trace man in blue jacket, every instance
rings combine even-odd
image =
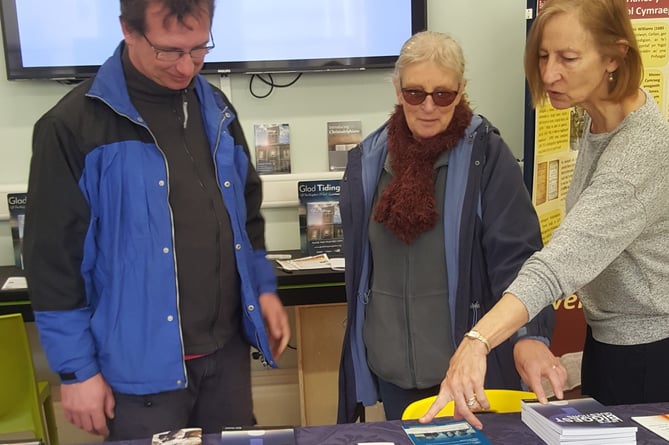
[[[265,259],[264,220],[260,213],[262,184],[250,161],[249,151],[237,115],[225,96],[198,74],[214,43],[210,32],[215,0],[120,0],[123,41],[95,77],[77,86],[35,124],[25,236],[25,260],[35,317],[50,366],[61,378],[62,405],[67,419],[84,430],[116,440],[146,437],[156,432],[184,427],[202,427],[204,432],[216,432],[226,425],[254,424],[251,394],[249,343],[258,349],[263,364],[274,367],[290,336],[286,313],[276,294],[276,281],[271,264]]]

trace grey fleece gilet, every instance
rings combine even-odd
[[[531,318],[544,306],[577,291],[582,302],[586,319],[596,340],[609,344],[628,345],[648,343],[669,337],[669,127],[652,97],[647,92],[645,104],[627,116],[617,128],[607,134],[591,134],[589,130],[591,122],[588,116],[571,185],[567,197],[567,215],[544,249],[530,257],[508,290],[525,303]]]
[[[373,267],[371,290],[366,308],[363,335],[367,352],[368,365],[374,374],[386,381],[405,389],[432,387],[440,383],[454,350],[454,343],[452,335],[444,244],[443,211],[448,158],[448,153],[443,153],[435,163],[435,187],[436,209],[440,216],[439,221],[432,229],[419,235],[411,244],[407,245],[383,225],[371,219],[369,228]],[[377,188],[376,200],[390,182],[392,176],[388,158]]]

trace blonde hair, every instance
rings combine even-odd
[[[450,35],[443,33],[431,31],[424,31],[415,34],[404,43],[401,49],[400,54],[395,64],[395,68],[392,76],[392,80],[395,86],[399,88],[402,72],[408,66],[417,63],[429,61],[444,69],[448,69],[454,71],[457,75],[459,85],[464,78],[465,64],[463,52],[460,46]]]
[[[609,88],[609,99],[619,101],[636,93],[641,84],[643,76],[643,65],[630,19],[626,0],[547,0],[532,25],[527,39],[524,62],[526,76],[534,107],[546,101],[546,92],[539,66],[539,50],[546,25],[553,18],[564,13],[574,13],[582,27],[590,33],[602,57],[614,59],[618,64],[618,69],[614,72]],[[621,45],[625,47],[625,51],[621,50]]]

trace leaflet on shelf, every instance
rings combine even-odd
[[[348,151],[362,141],[362,125],[361,121],[340,121],[338,122],[327,122],[327,138],[329,167],[330,171],[341,171],[345,170],[347,162]]]
[[[9,219],[14,252],[15,265],[23,270],[23,255],[22,251],[23,247],[23,237],[25,218],[25,212],[27,201],[27,193],[11,193],[7,195],[8,206],[10,219]]]
[[[254,128],[255,144],[256,170],[260,175],[273,174],[286,174],[291,172],[290,139],[290,133],[289,124],[286,123],[282,124],[255,124]]]
[[[298,196],[300,204],[298,210],[301,246],[302,252],[311,256],[325,253],[332,257],[343,257],[343,231],[339,206],[340,180],[318,180],[316,181],[301,181],[297,182],[298,190]]]

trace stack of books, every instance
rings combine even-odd
[[[544,405],[536,401],[522,401],[521,420],[538,435],[547,445],[559,445],[563,444],[576,445],[635,445],[637,428],[631,421],[623,420],[614,414],[602,404],[591,398],[554,401]]]

